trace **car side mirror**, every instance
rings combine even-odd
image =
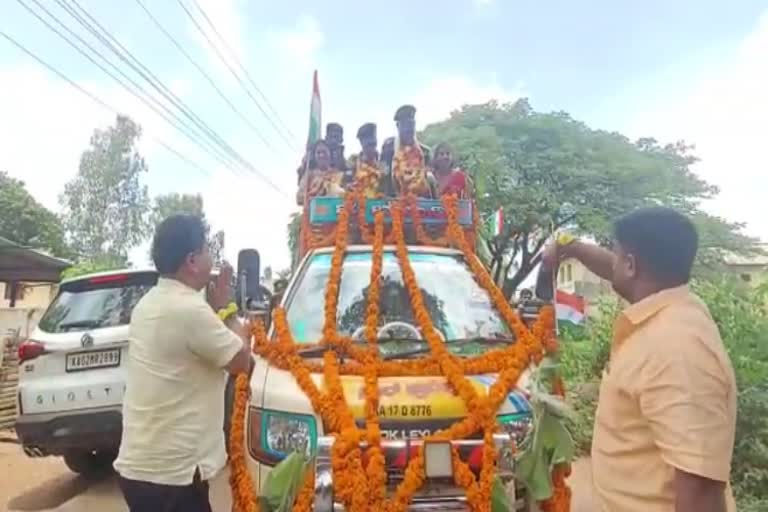
[[[237,278],[236,289],[237,295],[236,300],[239,310],[245,313],[255,313],[264,312],[268,309],[260,281],[260,254],[254,249],[243,249],[238,254]]]

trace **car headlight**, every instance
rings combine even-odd
[[[520,445],[531,430],[532,416],[527,413],[518,413],[514,414],[498,415],[497,421],[502,431],[510,435],[510,436],[518,446]]]
[[[316,451],[317,433],[316,422],[314,416],[251,408],[249,416],[249,451],[254,458],[266,464],[272,465],[283,459],[292,452],[299,452],[309,457]]]

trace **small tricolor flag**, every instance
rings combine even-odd
[[[497,237],[501,235],[503,231],[504,227],[504,217],[503,208],[500,207],[493,215],[491,218],[491,234],[493,237]]]
[[[561,321],[576,324],[580,324],[584,321],[585,313],[585,302],[583,297],[565,292],[561,290],[556,290],[556,311],[557,321]]]
[[[309,126],[307,144],[308,148],[322,137],[322,110],[317,71],[315,69],[313,76],[313,87],[311,101]]]

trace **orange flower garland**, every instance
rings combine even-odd
[[[425,481],[423,448],[409,461],[403,480],[388,501],[385,495],[386,474],[377,409],[378,399],[378,376],[442,375],[466,404],[468,416],[444,430],[429,436],[428,440],[454,440],[468,437],[479,430],[483,431],[483,465],[478,479],[454,451],[454,479],[466,492],[471,510],[489,511],[496,456],[493,434],[496,428],[496,412],[530,361],[539,361],[544,353],[558,349],[553,335],[554,315],[551,308],[544,308],[530,331],[510,306],[476,257],[459,224],[455,198],[444,198],[448,221],[447,236],[462,252],[481,286],[488,292],[496,308],[519,341],[503,349],[492,350],[473,358],[459,358],[449,352],[434,328],[410,263],[403,230],[403,202],[393,203],[391,237],[396,243],[396,254],[418,326],[430,349],[430,354],[421,360],[385,361],[379,357],[376,335],[384,237],[384,213],[377,212],[374,223],[372,268],[365,322],[366,349],[356,345],[348,338],[340,337],[336,330],[336,307],[350,220],[356,196],[350,194],[346,197],[335,233],[336,242],[325,298],[323,336],[318,344],[303,344],[302,347],[332,345],[323,355],[323,365],[302,359],[291,335],[284,310],[279,308],[274,311],[275,342],[268,342],[262,323],[252,326],[255,351],[272,365],[290,372],[322,420],[327,434],[336,436],[331,455],[335,496],[350,511],[383,510],[390,512],[405,511],[413,496]],[[231,436],[233,507],[236,511],[258,512],[258,507],[245,462],[244,426],[248,397],[248,380],[242,375],[237,381]],[[345,398],[339,375],[362,375],[365,385],[365,430],[358,429]],[[570,491],[564,481],[570,468],[563,466],[553,472],[555,491],[553,498],[542,504],[545,510],[565,512],[570,502]],[[485,396],[479,396],[465,374],[497,373],[498,377]],[[311,508],[314,481],[311,475],[304,481],[293,509],[308,512]],[[310,374],[320,372],[324,375],[324,392],[317,388]],[[345,352],[352,360],[340,364],[336,350]],[[369,447],[364,458],[359,444],[364,437]]]
[[[384,214],[381,210],[375,213],[373,253],[367,304],[365,335],[369,346],[369,350],[364,367],[366,431],[368,465],[366,469],[370,485],[370,496],[369,505],[372,510],[379,510],[385,498],[386,484],[386,463],[384,454],[381,448],[381,432],[378,414],[379,392],[376,360],[379,359],[379,349],[377,341],[377,330],[379,315],[379,302],[383,261],[384,225]]]

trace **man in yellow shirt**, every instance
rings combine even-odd
[[[593,438],[592,457],[595,498],[600,510],[606,512],[735,512],[729,480],[735,433],[737,391],[732,367],[716,326],[706,306],[687,287],[698,246],[697,231],[687,218],[671,209],[657,207],[638,210],[615,221],[613,250],[609,250],[575,240],[559,242],[547,248],[544,257],[545,268],[553,268],[561,259],[572,258],[579,260],[595,274],[612,282],[614,290],[630,304],[616,320],[609,364],[603,372]]]

